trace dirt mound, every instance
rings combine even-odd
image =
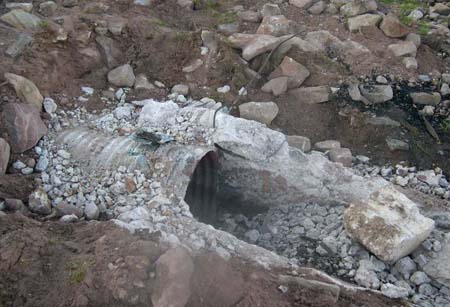
[[[133,235],[109,222],[79,223],[75,225],[51,222],[41,223],[18,214],[0,217],[0,306],[152,306],[151,297],[156,288],[155,281],[155,262],[169,247],[159,245],[157,236]],[[287,272],[266,271],[243,262],[235,257],[227,261],[216,254],[206,252],[194,257],[194,269],[190,284],[191,294],[187,306],[195,307],[206,306],[267,306],[322,306],[327,296],[311,296],[311,292],[302,290],[298,285],[289,285],[289,291],[282,293],[279,289],[278,274]],[[342,289],[339,300],[334,306],[352,306],[352,302],[366,306],[393,306],[391,301],[381,296],[363,292],[349,292]],[[305,278],[310,274],[306,273],[301,276]]]

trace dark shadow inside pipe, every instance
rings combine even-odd
[[[186,194],[185,199],[184,199],[189,206],[191,212],[196,219],[202,222],[215,225],[218,216],[217,207],[218,160],[216,153],[211,151],[204,156],[198,163],[189,183]]]

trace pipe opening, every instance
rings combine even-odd
[[[217,209],[217,196],[218,170],[217,153],[210,151],[198,162],[194,172],[189,183],[184,200],[189,205],[191,212],[195,218],[202,222],[214,225],[216,223],[218,214]]]

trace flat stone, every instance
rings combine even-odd
[[[397,299],[403,298],[407,298],[409,294],[408,295],[408,290],[404,288],[396,286],[390,283],[386,283],[388,284],[384,284],[381,286],[381,290],[382,294],[390,298]]]
[[[258,34],[243,34],[237,33],[228,37],[228,40],[233,48],[242,49],[242,55],[245,60],[250,61],[255,57],[266,52],[270,51],[277,46],[280,41],[284,37],[275,37],[270,35]]]
[[[2,138],[0,138],[0,176],[5,174],[6,171],[8,166],[10,155],[10,147],[8,143]]]
[[[28,13],[32,13],[31,12],[33,8],[33,4],[31,3],[19,3],[9,2],[11,3],[6,3],[6,8],[12,10],[16,9],[20,9]]]
[[[26,12],[20,9],[14,9],[0,17],[0,20],[17,29],[24,30],[34,31],[39,29],[41,20],[40,18],[36,16]]]
[[[25,33],[20,33],[12,44],[8,46],[7,50],[5,52],[9,57],[15,58],[21,55],[32,42],[33,40],[32,36],[29,35]]]
[[[275,36],[277,37],[289,34],[291,31],[291,22],[283,15],[279,15],[275,16],[268,16],[264,17],[262,22],[258,28],[256,34],[263,34]]]
[[[422,92],[419,92],[415,93],[411,93],[410,96],[412,99],[414,104],[427,105],[432,105],[434,106],[439,104],[441,100],[441,96],[440,94],[436,92],[431,94],[429,93]]]
[[[386,141],[387,145],[391,151],[409,151],[410,148],[408,143],[405,142],[401,140],[391,138],[387,138]]]
[[[192,258],[189,254],[188,251],[181,247],[178,247],[167,250],[155,263],[156,274],[155,279],[155,288],[151,295],[152,304],[156,307],[166,307],[170,306],[175,307],[185,307],[191,295],[190,284],[190,280],[194,270],[194,264]]]
[[[392,100],[393,96],[393,91],[391,86],[389,85],[361,85],[360,84],[359,89],[361,93],[370,103],[374,104],[386,102]]]
[[[324,152],[328,151],[332,149],[336,149],[341,148],[341,144],[339,141],[333,140],[328,140],[324,141],[321,141],[314,144],[314,149],[318,150],[319,151]]]
[[[107,77],[108,77],[109,84],[110,83],[116,86],[121,87],[131,87],[133,86],[135,81],[135,77],[133,69],[129,64],[125,64],[114,69],[109,72]]]
[[[267,3],[265,4],[264,4],[262,9],[261,12],[262,17],[271,16],[281,15],[281,11],[278,5],[277,4]]]
[[[187,85],[183,84],[177,84],[172,88],[171,93],[175,93],[186,96],[187,95],[189,94],[189,87]]]
[[[290,93],[296,97],[300,102],[311,104],[323,103],[329,101],[330,95],[330,89],[326,86],[319,86],[315,87],[308,87],[295,89],[290,91],[289,93]]]
[[[392,118],[387,117],[379,116],[381,117],[375,117],[367,119],[365,122],[368,124],[376,126],[399,127],[402,125],[397,121],[390,119]]]
[[[239,105],[240,117],[250,120],[254,120],[262,123],[268,125],[270,125],[273,120],[278,115],[279,109],[277,105],[273,102],[250,102]]]
[[[427,275],[427,274],[421,271],[417,271],[410,277],[410,281],[414,284],[418,286],[423,284],[431,282],[430,278]]]
[[[138,74],[136,77],[134,87],[136,89],[140,89],[153,90],[157,88],[153,85],[153,84],[148,81],[147,77],[143,74]]]
[[[261,13],[259,12],[247,10],[248,11],[242,11],[237,13],[237,17],[241,20],[243,21],[257,23],[261,21],[263,17]]]
[[[269,79],[272,79],[282,77],[288,77],[288,88],[291,89],[295,88],[300,87],[303,83],[310,75],[309,70],[304,66],[293,59],[289,57],[285,56],[283,60],[279,66],[269,75]]]
[[[313,3],[313,1],[311,0],[289,0],[289,4],[297,7],[301,9],[308,9]]]
[[[351,151],[347,148],[333,148],[335,149],[330,149],[328,154],[331,161],[333,162],[340,163],[347,167],[351,167],[352,163],[352,155]]]
[[[96,204],[92,202],[87,202],[89,203],[86,203],[84,211],[87,220],[94,220],[98,219],[100,211]]]
[[[3,107],[2,118],[2,124],[8,134],[12,152],[17,153],[21,153],[35,146],[40,139],[47,133],[47,128],[40,118],[40,114],[36,107],[27,104],[9,103]]]
[[[264,85],[261,89],[264,92],[271,93],[275,96],[278,96],[285,93],[287,91],[288,87],[289,78],[287,77],[280,77],[272,79],[265,84]]]
[[[183,67],[182,71],[185,73],[191,73],[195,71],[199,68],[204,64],[203,60],[199,59],[195,59],[190,65]]]
[[[360,30],[361,28],[365,27],[369,27],[378,26],[382,18],[380,15],[372,14],[363,14],[365,15],[361,15],[354,17],[348,19],[348,26],[350,31],[352,32],[356,32]]]
[[[239,23],[235,22],[231,23],[222,24],[218,25],[218,31],[229,35],[235,33],[239,31]]]
[[[413,42],[409,41],[403,41],[403,42],[392,44],[388,46],[388,50],[392,52],[396,57],[414,57],[415,59],[417,52],[417,48],[415,44]]]
[[[410,41],[414,43],[415,44],[417,48],[421,45],[421,36],[415,33],[409,33],[405,39],[406,41]]]
[[[15,74],[9,73],[5,73],[5,79],[13,86],[18,97],[24,102],[31,105],[35,106],[39,111],[42,109],[43,97],[38,89],[34,83],[27,79],[21,76]]]
[[[106,64],[110,69],[118,65],[120,60],[122,60],[123,56],[121,51],[120,50],[117,46],[114,40],[108,37],[98,35],[95,39],[99,47],[99,49],[103,57]]]
[[[380,25],[380,28],[386,36],[394,38],[401,38],[407,36],[409,32],[408,28],[399,21],[395,16],[391,15],[386,15],[388,16],[384,16],[383,20]]]
[[[344,226],[349,235],[361,243],[381,260],[389,263],[393,263],[409,254],[417,248],[429,235],[434,227],[434,221],[420,214],[419,210],[416,204],[399,192],[392,186],[387,186],[371,194],[368,200],[364,202],[356,203],[351,204],[345,211],[344,216]]]
[[[293,147],[297,148],[306,153],[310,151],[311,149],[311,142],[309,138],[303,136],[299,136],[294,135],[290,136],[287,136],[287,140],[289,145],[292,147]]]

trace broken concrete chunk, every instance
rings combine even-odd
[[[353,203],[345,210],[344,217],[344,226],[350,236],[357,240],[380,259],[388,263],[392,263],[409,254],[417,248],[428,236],[434,228],[434,221],[420,214],[419,210],[416,204],[399,192],[392,186],[387,186],[371,194],[369,198],[366,202]]]
[[[239,108],[240,116],[243,118],[260,122],[269,126],[273,120],[278,115],[279,109],[277,105],[273,102],[250,102],[240,105]]]
[[[24,102],[37,107],[39,111],[42,109],[43,97],[38,89],[34,83],[27,79],[21,76],[14,74],[10,73],[6,73],[4,76],[7,81],[13,86],[18,97]]]
[[[330,91],[328,87],[326,86],[319,86],[315,87],[311,87],[301,88],[295,89],[289,92],[293,95],[301,102],[307,103],[310,104],[323,103],[329,101],[330,95]]]
[[[15,28],[22,30],[26,30],[33,31],[39,29],[41,20],[40,18],[36,16],[26,12],[20,9],[15,9],[1,16],[0,20]]]
[[[350,31],[353,32],[359,31],[361,28],[366,27],[377,26],[380,22],[382,18],[380,15],[372,14],[363,14],[365,15],[361,15],[354,17],[348,19],[348,26]]]

